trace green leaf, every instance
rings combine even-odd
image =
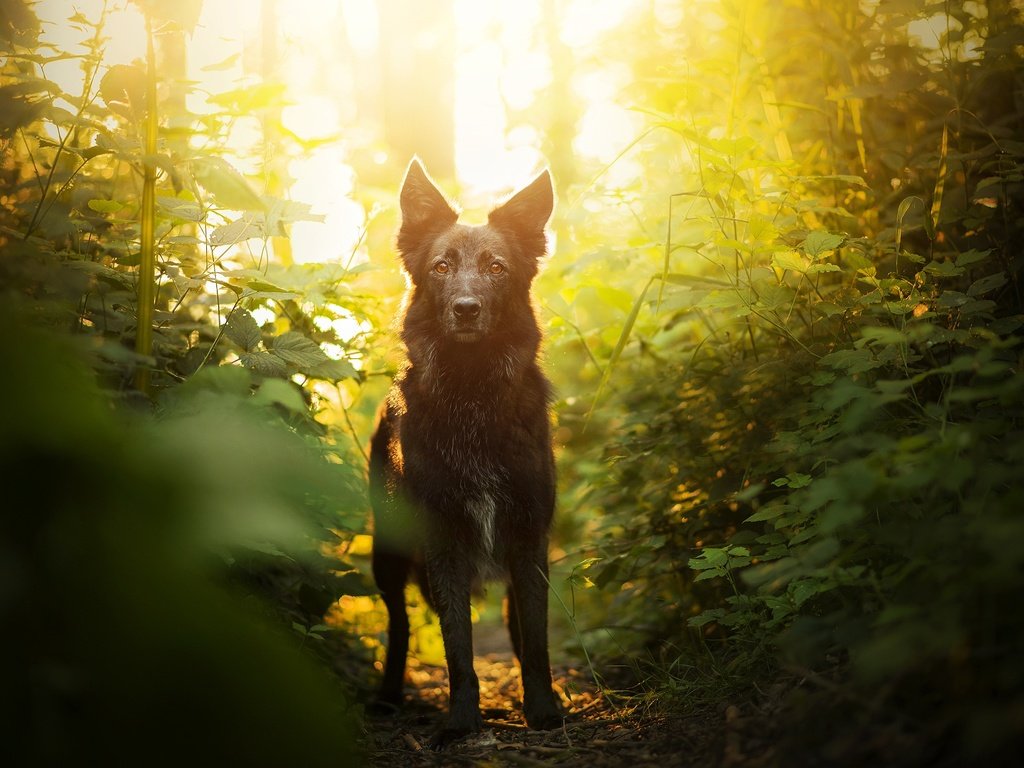
[[[199,222],[203,220],[205,215],[202,209],[195,200],[163,196],[158,196],[156,199],[157,204],[163,209],[175,217],[189,221],[195,222]]]
[[[265,207],[263,202],[244,177],[223,158],[211,156],[193,158],[190,164],[192,173],[197,182],[205,188],[222,208],[241,211],[264,211]]]
[[[211,245],[216,246],[231,245],[252,238],[262,238],[266,235],[261,219],[250,215],[246,215],[228,224],[217,227],[210,233],[209,240]]]
[[[291,291],[269,290],[252,290],[252,286],[247,286],[242,293],[243,298],[248,299],[257,300],[264,299],[279,302],[302,299],[304,294]]]
[[[772,260],[773,266],[785,270],[793,271],[799,273],[804,273],[807,269],[809,265],[805,258],[795,251],[783,251],[773,255]]]
[[[822,587],[820,582],[812,580],[802,580],[802,581],[791,583],[789,593],[792,597],[795,604],[798,608],[809,599],[818,594],[829,590]]]
[[[241,55],[240,53],[233,53],[221,61],[202,67],[200,71],[207,72],[223,71],[230,69],[239,59]]]
[[[765,487],[763,483],[754,483],[732,495],[734,500],[740,502],[748,502],[757,497]]]
[[[246,115],[275,106],[283,104],[286,88],[283,83],[265,82],[231,90],[209,96],[207,100],[211,105],[221,107],[223,111],[241,115]]]
[[[806,487],[811,484],[813,478],[809,475],[800,473],[790,473],[786,476],[775,480],[772,484],[777,487],[789,487],[795,489]]]
[[[720,620],[725,614],[725,609],[710,609],[696,616],[689,618],[687,622],[688,626],[696,628],[700,628],[714,621]]]
[[[329,359],[328,361],[309,368],[303,371],[313,378],[331,381],[335,381],[343,379],[359,379],[359,373],[349,360],[343,358],[337,360]]]
[[[972,297],[977,297],[1004,286],[1007,282],[1007,278],[1005,272],[998,272],[982,278],[974,282],[967,290],[967,294]]]
[[[279,405],[293,412],[303,414],[307,413],[307,407],[298,389],[293,383],[277,378],[271,378],[262,382],[258,390],[253,398],[253,402],[258,405]]]
[[[311,212],[312,205],[296,201],[266,196],[265,201],[269,206],[269,211],[267,215],[267,230],[274,235],[285,235],[282,223],[303,222],[311,222],[322,223],[326,221],[326,216],[322,214],[315,214]]]
[[[822,357],[818,362],[837,370],[844,370],[851,374],[864,372],[878,367],[883,364],[874,358],[871,352],[866,349],[841,349]]]
[[[698,570],[723,566],[727,561],[728,557],[725,550],[721,548],[704,548],[698,557],[689,559],[688,564],[690,568]]]
[[[262,271],[254,269],[238,269],[225,271],[224,275],[255,291],[267,291],[288,293],[290,297],[297,294],[286,291],[284,287],[274,282]]]
[[[987,249],[983,251],[979,251],[975,249],[971,249],[958,255],[955,262],[957,267],[965,267],[987,260],[991,253],[991,249]]]
[[[697,305],[699,308],[730,308],[745,307],[749,304],[742,294],[737,289],[731,289],[727,290],[714,290],[707,294]]]
[[[91,199],[86,203],[90,209],[97,212],[106,213],[115,213],[126,207],[125,204],[114,200],[98,199]]]
[[[603,304],[608,307],[613,307],[619,310],[624,314],[629,313],[634,303],[634,297],[628,292],[608,286],[604,282],[594,286],[594,290]]]
[[[244,353],[239,358],[243,366],[262,375],[281,377],[286,376],[288,372],[288,368],[286,362],[280,357],[272,353],[260,351],[256,352]]]
[[[757,215],[753,215],[748,224],[748,234],[750,239],[757,243],[766,244],[772,243],[779,237],[779,232],[771,220],[763,216]]]
[[[896,231],[896,253],[901,256],[902,240],[904,229],[904,221],[914,203],[920,203],[922,208],[926,208],[925,204],[923,199],[917,196],[910,196],[902,200],[897,210],[896,222],[897,226]]]
[[[248,352],[256,348],[261,340],[261,333],[258,325],[248,310],[237,308],[230,313],[224,327],[224,333],[232,341]]]
[[[912,296],[897,301],[885,302],[885,306],[890,313],[897,315],[903,315],[908,314],[915,310],[920,303],[919,299]]]
[[[819,263],[810,266],[806,273],[809,275],[821,273],[835,272],[839,272],[842,270],[838,265],[830,263]]]
[[[317,343],[297,332],[288,332],[273,339],[272,344],[272,351],[281,358],[295,365],[304,372],[331,361]]]
[[[937,277],[953,277],[961,275],[964,271],[963,267],[957,266],[953,261],[933,261],[923,268],[924,272]]]
[[[102,155],[112,154],[111,150],[97,146],[93,146],[91,147],[83,148],[77,150],[77,154],[81,156],[84,160],[89,160]]]
[[[805,252],[813,259],[820,257],[821,255],[832,251],[839,247],[845,241],[845,235],[832,233],[825,231],[811,231],[807,236],[802,246]]]
[[[860,251],[853,248],[846,248],[841,253],[841,262],[854,271],[865,270],[869,270],[874,268],[874,263]]]
[[[745,519],[745,522],[760,522],[772,520],[794,509],[791,505],[780,503],[771,503],[764,506],[752,515]],[[785,481],[785,477],[779,479]],[[777,479],[774,484],[779,483]]]

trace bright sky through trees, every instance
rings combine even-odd
[[[279,57],[277,76],[285,87],[288,98],[281,117],[285,127],[303,139],[327,140],[288,163],[291,197],[309,204],[326,219],[323,223],[299,222],[292,228],[293,252],[297,261],[329,261],[355,247],[364,224],[364,210],[351,199],[355,179],[349,165],[354,142],[365,152],[365,141],[349,142],[345,137],[361,131],[358,112],[350,102],[357,59],[375,56],[382,34],[376,4],[367,0],[290,0],[276,5]],[[504,3],[497,0],[455,0],[455,152],[457,176],[469,201],[490,199],[521,183],[530,170],[546,165],[538,132],[522,126],[508,133],[508,110],[525,109],[552,82],[551,64],[543,47],[543,0]],[[236,0],[204,0],[198,25],[187,41],[188,109],[199,114],[217,110],[207,97],[256,83],[260,75],[261,18],[265,3]],[[623,80],[612,70],[579,74],[571,86],[581,105],[580,124],[572,150],[607,163],[638,133],[638,119],[613,100]],[[635,5],[631,0],[603,0],[599,2],[570,2],[558,38],[573,50],[620,23]],[[128,63],[144,55],[144,24],[136,4],[108,1],[106,66]],[[229,139],[230,161],[243,172],[258,174],[262,139],[258,118],[236,120]],[[35,9],[47,24],[43,36],[62,48],[74,48],[86,33],[67,22],[68,2],[44,0]],[[81,71],[76,60],[47,64],[47,75],[71,94],[80,89]],[[104,7],[104,0],[81,0],[74,5],[88,18],[97,18]]]

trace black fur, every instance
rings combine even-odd
[[[522,668],[525,716],[530,727],[544,729],[560,726],[562,719],[552,688],[547,643],[547,535],[554,508],[555,474],[548,419],[549,385],[536,361],[541,336],[530,299],[530,285],[546,246],[545,229],[554,201],[547,171],[490,214],[487,225],[466,227],[414,158],[403,182],[398,250],[411,280],[402,331],[409,358],[385,402],[371,447],[370,480],[375,519],[373,571],[389,613],[389,641],[380,701],[397,706],[401,704],[409,631],[404,592],[409,577],[415,576],[430,605],[439,614],[449,673],[450,701],[449,719],[434,741],[438,748],[481,727],[478,680],[473,668],[470,595],[481,581],[500,578],[508,583],[507,612],[513,648]]]

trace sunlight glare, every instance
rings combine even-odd
[[[324,222],[296,222],[290,227],[295,263],[330,262],[346,264],[365,260],[355,250],[359,241],[364,221],[364,209],[352,196],[355,179],[352,170],[347,164],[343,150],[337,143],[316,149],[305,157],[293,159],[289,164],[289,174],[292,178],[291,195],[297,200],[311,204],[315,213],[324,215]]]
[[[942,37],[947,33],[947,29],[952,30],[958,30],[960,26],[959,22],[952,18],[947,19],[946,14],[936,14],[927,18],[916,19],[908,24],[907,29],[908,35],[923,47],[934,50],[942,49]]]
[[[561,40],[572,48],[578,48],[592,43],[602,34],[620,25],[632,10],[637,0],[576,0],[569,4],[560,33]]]
[[[309,204],[325,222],[296,222],[289,227],[295,263],[364,261],[366,248],[357,251],[366,216],[362,205],[354,199],[355,179],[343,134],[357,124],[351,58],[372,63],[381,35],[376,4],[367,0],[277,0],[278,48],[274,77],[286,87],[280,116],[285,129],[301,139],[322,142],[290,156],[284,196]],[[551,86],[552,72],[544,25],[550,23],[542,0],[523,0],[515,5],[494,0],[454,0],[456,25],[455,158],[462,199],[468,207],[486,204],[529,179],[529,175],[547,164],[540,147],[546,126],[517,123],[513,113],[529,108]],[[186,101],[189,111],[202,116],[224,110],[210,98],[258,83],[261,76],[261,35],[265,2],[241,3],[236,0],[203,0],[198,26],[188,37],[187,75],[192,85]],[[599,75],[576,75],[572,85],[580,113],[573,151],[607,164],[636,136],[638,117],[616,104],[629,73],[605,68]],[[638,3],[634,0],[568,0],[557,23],[560,39],[575,52],[623,22]],[[144,21],[136,5],[126,2],[109,5],[106,33],[109,39],[102,68],[142,58],[145,47]],[[264,169],[263,130],[258,112],[232,119],[223,156],[240,171],[248,175],[261,194]],[[62,47],[72,47],[87,35],[65,21],[74,8],[65,3],[45,0],[34,7],[47,24],[47,35]],[[78,61],[59,61],[48,65],[46,74],[72,94],[81,92],[82,72]],[[98,18],[103,0],[81,0],[74,5],[90,19]],[[617,171],[630,172],[626,162]]]
[[[524,0],[513,5],[493,0],[456,0],[457,46],[455,106],[456,156],[457,175],[466,188],[466,199],[471,204],[508,190],[528,173],[543,166],[538,136],[519,133],[515,143],[506,136],[508,121],[506,106],[514,109],[526,106],[550,80],[550,66],[546,56],[531,49],[533,32],[539,20],[541,8],[538,0]]]
[[[357,53],[364,56],[371,55],[377,47],[379,36],[379,20],[375,3],[365,0],[341,0],[341,12],[345,33],[350,43]]]

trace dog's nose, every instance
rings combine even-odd
[[[480,314],[481,304],[478,299],[471,297],[462,297],[455,300],[453,307],[456,317],[463,320],[476,318]]]

